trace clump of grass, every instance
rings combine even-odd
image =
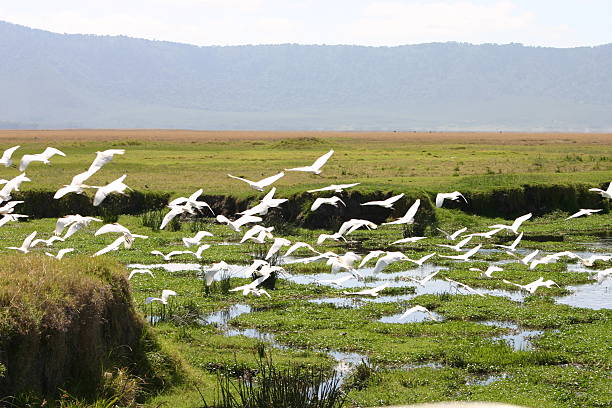
[[[217,372],[217,399],[213,405],[209,405],[203,396],[203,407],[230,408],[253,408],[282,407],[305,408],[333,408],[340,407],[344,404],[345,396],[341,390],[339,378],[335,373],[331,373],[322,367],[305,367],[298,365],[293,365],[286,368],[278,368],[273,364],[272,357],[259,359],[258,367],[255,373],[245,371],[247,374],[234,379],[230,372],[221,370]]]

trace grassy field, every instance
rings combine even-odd
[[[24,185],[24,189],[57,189],[71,180],[72,176],[85,170],[93,159],[95,151],[111,148],[126,148],[126,156],[117,157],[89,181],[95,185],[110,182],[124,173],[128,174],[127,184],[138,190],[166,191],[182,195],[203,188],[206,194],[221,194],[242,197],[254,193],[245,183],[226,177],[227,173],[255,180],[275,174],[285,168],[307,165],[332,148],[336,152],[320,176],[297,173],[289,173],[277,183],[280,195],[302,191],[333,183],[360,182],[362,191],[382,190],[403,191],[481,191],[499,187],[514,187],[523,184],[560,184],[581,182],[596,185],[612,180],[612,134],[439,133],[237,132],[142,131],[0,131],[0,140],[5,149],[17,143],[23,147],[14,154],[18,160],[22,154],[41,152],[47,144],[66,152],[67,157],[54,157],[50,167],[35,162],[26,171],[32,182]],[[2,169],[0,178],[9,178],[17,174],[16,170]]]
[[[489,280],[469,269],[512,259],[491,245],[511,242],[515,235],[502,233],[490,241],[475,237],[469,247],[482,243],[485,249],[468,262],[455,262],[438,257],[431,259],[441,278],[459,280],[481,290],[503,290],[519,296],[519,289],[502,282],[502,278],[525,284],[541,277],[554,280],[560,287],[543,288],[519,301],[497,296],[479,296],[456,293],[411,295],[417,288],[415,284],[388,288],[384,294],[398,296],[393,302],[363,302],[359,308],[310,301],[325,298],[343,298],[342,289],[279,279],[270,300],[227,291],[251,280],[236,276],[207,288],[193,271],[171,272],[154,267],[155,278],[138,274],[129,283],[138,313],[163,317],[151,329],[164,352],[156,356],[161,367],[167,354],[179,362],[182,378],[166,383],[156,391],[135,397],[143,407],[204,407],[203,398],[210,402],[215,397],[218,371],[229,372],[237,378],[257,371],[259,355],[271,353],[277,366],[321,367],[329,371],[336,363],[327,350],[361,354],[368,360],[346,379],[347,407],[450,400],[492,400],[534,407],[609,407],[612,403],[610,390],[612,310],[594,310],[557,303],[555,297],[569,294],[573,285],[593,283],[591,273],[571,269],[567,260],[540,266],[534,271],[519,263],[503,264],[504,272]],[[16,155],[42,151],[47,144],[64,150],[68,157],[54,157],[50,168],[35,162],[27,172],[33,181],[22,188],[58,188],[88,166],[97,150],[126,148],[126,156],[118,156],[92,179],[92,184],[105,183],[127,172],[127,184],[137,189],[185,194],[202,187],[209,194],[250,195],[255,191],[225,176],[226,172],[252,179],[263,178],[284,168],[308,164],[332,147],[336,152],[320,177],[293,173],[280,180],[278,196],[338,182],[362,182],[362,190],[429,191],[478,191],[527,183],[564,184],[579,182],[599,185],[612,180],[612,135],[547,134],[337,133],[142,131],[0,131],[3,147],[22,144]],[[167,252],[184,248],[180,239],[202,229],[214,234],[201,262],[186,254],[172,261],[200,263],[204,267],[221,260],[242,267],[266,251],[270,244],[235,245],[241,236],[209,219],[183,223],[181,231],[157,231],[143,225],[141,217],[121,215],[119,222],[135,233],[149,235],[149,239],[136,241],[132,249],[106,254],[124,264],[165,262],[149,253],[155,248]],[[565,221],[566,213],[555,212],[526,221],[521,249],[553,251],[573,250],[610,253],[600,239],[612,235],[612,214],[604,214]],[[320,251],[397,250],[414,259],[434,251],[451,255],[436,244],[448,243],[440,234],[407,246],[389,245],[405,235],[402,226],[385,226],[372,231],[355,231],[347,243],[315,244],[318,234],[326,231],[289,227],[274,231],[276,236],[312,244]],[[222,326],[202,323],[203,317],[235,305],[249,305],[253,311],[228,321],[233,330],[256,330],[273,335],[282,348],[273,348],[269,342],[243,336],[226,336]],[[17,246],[34,230],[44,239],[52,234],[56,219],[36,219],[0,227],[0,247]],[[508,220],[470,215],[457,210],[436,209],[439,226],[449,232],[464,226],[474,233]],[[76,248],[66,257],[89,256],[117,237],[92,235],[99,225],[92,225],[51,249]],[[398,313],[419,303],[443,317],[440,322],[384,323],[377,319]],[[516,349],[500,338],[514,329],[482,322],[503,322],[539,333],[530,349]],[[285,266],[289,274],[310,276],[330,270],[324,263]],[[168,307],[145,305],[145,297],[158,296],[164,288],[178,292]],[[404,263],[390,265],[383,274],[407,271],[421,277],[422,271]],[[64,406],[90,407],[93,402],[66,398]],[[0,168],[0,178],[11,178],[17,170]],[[596,263],[594,270],[610,267],[610,263]],[[108,406],[100,396],[96,406]],[[36,248],[33,252],[42,253],[48,248]]]

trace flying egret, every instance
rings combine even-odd
[[[396,262],[403,261],[408,261],[408,257],[400,252],[387,252],[386,254],[378,259],[374,268],[373,273],[376,274],[383,270],[389,265]]]
[[[3,153],[2,157],[0,159],[0,165],[4,165],[5,167],[9,167],[14,163],[11,159],[12,156],[15,151],[16,150],[21,147],[18,145],[5,150]]]
[[[55,255],[51,253],[47,252],[45,252],[45,255],[49,256],[58,260],[61,260],[66,254],[71,252],[74,251],[74,248],[67,248],[57,251],[59,252]]]
[[[456,244],[455,245],[443,244],[435,244],[440,247],[444,247],[452,249],[457,252],[461,252],[464,245],[465,246],[472,238],[472,236],[467,236],[467,237],[463,239]]]
[[[515,258],[525,265],[528,265],[531,261],[539,252],[539,250],[535,250],[527,255],[525,257],[521,258],[517,256],[513,253],[509,251],[505,252],[509,255]]]
[[[482,246],[480,244],[475,247],[460,255],[449,256],[447,255],[440,255],[440,257],[457,260],[466,261],[472,256],[478,252]]]
[[[341,193],[343,190],[354,187],[360,184],[361,183],[354,183],[350,184],[337,184],[339,185],[334,184],[321,188],[307,191],[308,193],[321,192],[329,191],[333,191],[337,193]]]
[[[449,233],[439,228],[436,228],[437,230],[441,232],[445,235],[447,239],[455,241],[453,240],[457,239],[463,232],[467,231],[467,227],[464,227],[452,233]]]
[[[265,266],[270,266],[268,262],[264,260],[258,259],[254,259],[256,260],[253,260],[252,264],[245,268],[243,272],[243,276],[247,278],[252,276],[261,268]]]
[[[365,256],[362,260],[358,267],[361,268],[370,260],[376,258],[377,258],[387,253],[385,252],[387,251],[377,250],[373,250],[375,251],[371,251],[367,254]]]
[[[580,258],[580,261],[583,265],[588,266],[593,266],[596,261],[600,261],[607,262],[611,260],[612,260],[612,256],[602,255],[591,255],[590,257],[586,258]]]
[[[404,195],[402,192],[401,194],[393,196],[385,200],[373,201],[371,201],[364,203],[359,204],[362,206],[378,206],[389,209],[393,209],[393,204],[402,198]]]
[[[522,232],[521,232],[511,245],[507,246],[508,245],[500,245],[496,244],[492,245],[494,246],[506,249],[508,251],[513,252],[515,251],[517,246],[520,242],[522,238],[524,233]]]
[[[511,282],[505,279],[502,280],[504,283],[516,286],[532,294],[540,287],[545,287],[550,288],[553,286],[560,286],[553,281],[549,280],[544,281],[543,276],[538,279],[530,283],[525,285],[521,285],[516,283]]]
[[[223,271],[227,271],[229,269],[229,265],[225,262],[224,261],[220,261],[220,262],[214,264],[204,270],[204,274],[207,287],[208,286],[210,286],[214,280],[214,276],[218,273]]]
[[[255,225],[245,232],[245,233],[239,243],[243,243],[250,239],[251,239],[262,244],[265,238],[273,239],[272,231],[274,230],[274,227],[266,227],[259,225]],[[257,238],[253,238],[257,236]]]
[[[367,296],[377,297],[381,291],[388,287],[389,283],[388,282],[374,288],[370,288],[355,292],[351,292],[343,291],[342,293],[346,295],[350,295]]]
[[[182,238],[182,240],[185,246],[188,247],[199,245],[204,237],[211,237],[214,235],[213,234],[207,231],[198,231],[194,237],[186,237]]]
[[[290,171],[309,172],[318,175],[321,173],[321,169],[329,159],[334,153],[333,149],[328,152],[322,156],[315,160],[313,164],[309,166],[299,167],[295,168],[285,169],[285,171]]]
[[[215,214],[211,207],[207,202],[203,201],[198,201],[198,198],[203,194],[203,189],[199,189],[193,193],[188,197],[179,197],[175,199],[168,203],[168,207],[172,208],[179,207],[183,209],[183,211],[192,215],[196,213],[196,211],[202,211],[204,207],[208,208],[214,217]]]
[[[249,293],[253,293],[257,291],[257,286],[261,284],[264,281],[269,278],[270,275],[266,275],[258,278],[247,284],[236,287],[229,290],[230,292],[241,291],[244,296],[248,295]]]
[[[354,263],[361,260],[361,256],[358,255],[352,252],[346,252],[345,254],[337,257],[328,258],[327,265],[331,265],[331,272],[335,274],[342,270],[347,270],[354,274]]]
[[[499,267],[494,265],[491,265],[484,271],[478,268],[469,268],[470,271],[474,271],[481,272],[481,277],[493,278],[492,274],[495,272],[503,271],[503,269]]]
[[[301,248],[305,248],[317,254],[321,254],[319,252],[314,249],[311,245],[303,242],[296,242],[289,248],[283,256],[286,257],[293,253]]]
[[[283,238],[275,238],[272,245],[268,251],[264,259],[267,260],[269,259],[277,253],[278,253],[283,246],[290,246],[292,242],[288,240]]]
[[[159,302],[165,305],[168,304],[168,303],[170,296],[177,296],[176,292],[172,290],[164,289],[166,290],[163,290],[160,298],[151,297],[147,297],[145,300],[145,304],[148,304],[154,302]]]
[[[94,217],[84,216],[77,214],[74,215],[69,215],[59,218],[56,223],[56,227],[54,231],[55,235],[60,235],[65,228],[68,227],[67,231],[63,238],[64,240],[70,237],[78,231],[88,226],[92,222],[102,222],[102,220]]]
[[[99,206],[103,202],[108,195],[115,193],[126,195],[124,190],[131,190],[131,188],[125,184],[123,182],[127,176],[125,174],[105,186],[91,186],[98,189],[96,193],[95,193],[94,197],[93,206]]]
[[[571,215],[564,220],[567,220],[583,216],[589,216],[595,213],[602,211],[602,209],[580,209],[579,211]]]
[[[5,247],[8,249],[13,249],[19,251],[23,253],[28,253],[30,248],[31,248],[31,244],[33,240],[37,233],[36,230],[29,235],[25,238],[21,246],[19,247]]]
[[[252,188],[258,191],[264,191],[264,189],[272,184],[284,176],[284,171],[277,174],[263,179],[256,182],[246,179],[228,174],[229,177],[235,179],[242,181],[248,184]]]
[[[263,219],[260,217],[249,215],[244,215],[234,221],[229,220],[228,218],[223,215],[218,215],[216,218],[217,222],[226,224],[236,232],[241,232],[241,227],[247,224],[252,223],[257,223],[262,221]]]
[[[126,240],[126,237],[122,235],[122,236],[118,237],[117,239],[107,246],[101,249],[94,254],[93,253],[92,257],[96,257],[105,254],[109,252],[118,250],[122,244],[123,244],[125,248],[127,248],[131,247],[131,243],[130,245]]]
[[[146,239],[149,237],[143,235],[135,234],[130,231],[125,227],[118,223],[114,223],[112,224],[107,224],[101,227],[95,232],[94,236],[97,236],[108,233],[118,233],[122,234],[126,239],[126,243],[131,246],[135,238],[139,238]]]
[[[350,219],[342,224],[338,230],[338,234],[343,235],[347,235],[351,233],[360,228],[364,227],[369,230],[379,228],[376,224],[367,220],[359,219]]]
[[[337,241],[343,240],[346,241],[346,239],[339,233],[337,232],[333,234],[320,234],[317,240],[317,244],[319,245],[323,244],[324,240],[331,239]]]
[[[485,295],[465,284],[451,279],[449,278],[444,278],[458,289],[460,287],[465,289],[469,292],[477,295],[483,297],[485,297]]]
[[[22,156],[19,166],[19,171],[25,171],[31,162],[38,161],[42,162],[47,165],[50,164],[50,160],[54,155],[67,156],[63,152],[55,148],[47,147],[42,153],[36,154],[27,154]]]
[[[88,170],[88,171],[78,174],[72,178],[70,184],[65,185],[61,188],[57,190],[53,197],[55,199],[59,199],[69,193],[82,194],[86,188],[94,188],[83,183],[94,174]]]
[[[413,243],[423,239],[425,239],[428,237],[407,237],[409,238],[405,238],[398,240],[397,240],[391,243],[392,245],[408,243]]]
[[[0,215],[4,215],[13,213],[15,210],[14,206],[15,207],[20,204],[24,203],[24,201],[10,201],[1,206],[0,209]]]
[[[490,231],[479,233],[474,233],[466,235],[464,236],[467,237],[482,237],[488,239],[492,238],[492,236],[500,232],[503,228],[494,228],[496,229],[491,229]]]
[[[436,271],[428,275],[421,279],[417,279],[412,277],[408,277],[409,280],[411,280],[424,287],[427,282],[428,282],[440,272],[438,271]]]
[[[449,200],[455,201],[459,201],[459,198],[462,198],[465,202],[467,205],[467,200],[460,192],[456,191],[449,193],[438,193],[436,197],[435,204],[436,202],[436,207],[441,208],[443,204],[444,200],[448,199]]]
[[[150,269],[135,269],[131,271],[128,277],[128,281],[129,280],[133,279],[131,278],[138,274],[147,274],[151,276],[151,277],[155,277]]]
[[[96,152],[96,157],[89,167],[88,172],[95,173],[105,165],[111,161],[115,155],[123,155],[126,151],[123,149],[107,149],[109,150],[100,151]]]
[[[53,242],[57,241],[61,241],[61,242],[65,241],[65,239],[61,237],[54,235],[47,239],[34,239],[31,244],[32,248],[37,246],[39,244],[43,244],[49,247],[53,245]]]
[[[32,181],[23,173],[10,180],[6,181],[6,182],[0,191],[0,202],[7,201],[11,200],[11,193],[14,191],[20,191],[19,189],[22,183]]]
[[[431,319],[435,321],[439,320],[426,308],[422,306],[418,305],[415,306],[410,308],[405,311],[405,312],[397,319],[402,320],[406,318],[411,314],[417,312],[427,313],[430,318]]]
[[[273,198],[276,191],[276,187],[273,187],[263,198],[260,203],[251,208],[241,212],[236,213],[242,215],[263,215],[267,214],[270,209],[279,207],[282,204],[288,201],[288,199],[279,199]]]
[[[489,228],[496,229],[506,229],[518,234],[518,229],[522,224],[524,222],[528,220],[532,217],[532,213],[528,213],[515,219],[513,223],[510,226],[502,224],[498,224],[491,226],[489,226]]]
[[[21,218],[27,218],[28,216],[29,215],[15,214],[4,214],[0,220],[0,228],[9,222],[13,222],[17,221]]]
[[[306,258],[302,258],[286,262],[284,263],[287,264],[294,264],[301,263],[306,264],[320,261],[325,259],[326,260],[333,257],[338,257],[339,255],[333,252],[329,251],[324,253],[318,253],[320,254],[310,257]]]
[[[336,196],[331,196],[333,197],[325,198],[317,198],[314,202],[311,207],[311,211],[316,211],[320,206],[324,204],[327,205],[331,205],[335,207],[339,207],[339,203],[346,207],[346,205],[340,198]]]
[[[612,199],[612,181],[608,186],[606,190],[604,190],[597,188],[590,188],[589,191],[591,191],[599,193],[602,197],[610,199]]]
[[[434,253],[429,254],[422,257],[416,260],[410,259],[412,258],[407,258],[406,260],[415,264],[419,266],[420,267],[429,259],[434,256],[438,254],[434,252]]]
[[[383,223],[383,225],[407,224],[410,224],[414,223],[414,217],[420,205],[420,199],[417,199],[413,204],[407,211],[405,215],[396,220],[391,222]]]
[[[316,280],[317,283],[326,284],[330,284],[336,286],[341,287],[343,283],[349,280],[354,278],[354,276],[349,274],[350,275],[345,275],[339,278],[335,279],[320,280]]]
[[[178,250],[170,251],[169,253],[165,254],[158,250],[154,250],[149,253],[157,256],[161,256],[165,261],[170,261],[172,257],[182,255],[189,254],[193,254],[193,252],[188,250]]]
[[[594,279],[597,280],[598,284],[602,284],[604,280],[610,277],[612,277],[612,268],[608,268],[608,269],[598,271]]]

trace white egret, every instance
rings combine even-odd
[[[485,297],[485,295],[465,284],[451,279],[449,278],[444,278],[458,289],[460,287],[465,289],[469,292],[477,295],[483,297]]]
[[[465,202],[467,205],[467,200],[460,192],[456,191],[449,193],[438,193],[436,197],[435,204],[436,202],[436,207],[441,208],[443,204],[444,200],[449,199],[447,200],[458,201],[461,197]]]
[[[59,199],[69,193],[82,194],[86,188],[94,188],[83,183],[94,174],[87,170],[86,172],[78,174],[72,178],[71,183],[67,185],[65,185],[56,192],[53,197],[55,199]]]
[[[249,277],[253,276],[259,269],[265,266],[270,266],[268,262],[264,260],[256,259],[254,260],[253,260],[252,264],[245,268],[243,272],[243,276],[248,278]]]
[[[491,226],[489,226],[489,228],[496,229],[506,229],[518,234],[518,229],[522,224],[524,222],[532,217],[532,213],[528,213],[515,219],[513,223],[510,226],[502,224],[498,224]]]
[[[408,277],[408,279],[413,281],[420,285],[421,286],[423,286],[439,273],[439,271],[436,271],[428,275],[421,279],[417,279],[412,277]]]
[[[188,250],[178,250],[170,251],[169,253],[165,254],[158,250],[154,250],[149,253],[157,256],[161,256],[165,261],[170,261],[172,257],[187,254],[193,254],[193,252]]]
[[[274,230],[274,227],[266,227],[259,225],[255,225],[247,231],[245,233],[239,243],[243,243],[250,239],[252,239],[257,236],[256,241],[262,243],[264,238],[273,239],[272,231]]]
[[[263,179],[256,182],[246,179],[228,174],[229,177],[235,179],[242,181],[248,184],[252,188],[258,191],[264,191],[264,189],[272,184],[284,176],[284,171],[277,174]]]
[[[285,169],[285,171],[290,171],[309,172],[318,175],[321,173],[321,169],[329,159],[334,153],[333,149],[328,152],[322,156],[315,160],[313,164],[309,166],[299,167],[295,168]]]
[[[19,220],[19,218],[25,218],[29,217],[27,215],[17,214],[4,214],[0,220],[0,228],[9,222],[14,222]]]
[[[410,308],[405,311],[405,312],[397,319],[402,320],[406,318],[411,314],[417,312],[427,313],[430,318],[435,321],[439,320],[426,308],[422,306],[418,305],[415,306]]]
[[[5,150],[3,153],[2,157],[0,159],[0,165],[4,165],[6,167],[10,167],[13,163],[13,162],[11,158],[13,154],[20,146],[18,145]]]
[[[383,225],[407,224],[411,224],[414,223],[414,217],[420,205],[420,199],[417,199],[413,204],[407,211],[405,215],[396,220],[391,222],[383,223]]]
[[[317,254],[321,254],[319,252],[314,249],[311,245],[303,242],[296,242],[289,248],[283,256],[286,257],[301,248],[304,248],[309,250]]]
[[[74,248],[67,248],[57,251],[59,252],[55,255],[49,252],[45,252],[45,255],[52,257],[58,260],[61,260],[66,254],[74,251]]]
[[[89,167],[88,172],[95,173],[105,165],[111,161],[115,155],[123,155],[126,151],[123,149],[107,149],[109,150],[100,151],[96,152],[96,157]]]
[[[244,296],[248,295],[249,293],[253,293],[257,291],[257,286],[261,284],[264,281],[269,278],[270,275],[266,275],[258,278],[247,284],[236,287],[229,290],[230,292],[241,291]]]
[[[105,254],[109,252],[118,250],[122,244],[123,244],[125,248],[127,248],[131,247],[131,243],[128,243],[125,236],[121,236],[117,238],[117,239],[107,246],[101,249],[94,254],[93,253],[92,257],[96,257]]]
[[[442,247],[444,247],[452,249],[457,252],[461,252],[464,245],[465,246],[472,238],[472,236],[467,236],[467,237],[463,239],[456,244],[455,245],[443,244],[437,244],[437,246]]]
[[[445,235],[447,239],[455,241],[453,240],[457,239],[463,232],[467,231],[467,227],[464,227],[452,233],[449,233],[439,228],[436,228],[437,230],[441,232]]]
[[[320,261],[324,259],[328,259],[334,257],[338,257],[339,255],[333,252],[329,251],[324,253],[318,253],[320,254],[310,257],[306,258],[302,258],[286,262],[284,263],[287,264],[294,264],[301,263],[306,264],[315,262]]]
[[[610,199],[612,199],[612,181],[608,186],[606,190],[604,190],[597,188],[590,188],[589,191],[591,191],[599,193],[602,197]]]
[[[516,286],[532,294],[540,287],[545,287],[550,288],[553,286],[560,286],[553,281],[549,280],[544,281],[543,276],[538,279],[528,284],[524,285],[517,284],[504,279],[503,280],[504,283]]]
[[[527,265],[531,262],[531,261],[539,252],[539,250],[535,250],[527,255],[525,257],[521,258],[517,256],[513,253],[508,251],[506,253],[511,256],[519,260],[522,264]]]
[[[586,258],[580,258],[581,263],[586,266],[593,266],[596,261],[600,261],[607,262],[611,260],[612,260],[612,256],[602,255],[591,255],[590,257]]]
[[[386,251],[378,250],[373,250],[375,251],[371,251],[367,254],[365,256],[362,260],[358,267],[361,268],[370,260],[376,258],[380,257],[386,253]]]
[[[393,209],[393,204],[402,198],[404,195],[402,192],[401,194],[393,196],[385,200],[373,201],[368,202],[359,204],[362,206],[378,206],[389,209]]]
[[[144,235],[134,234],[125,227],[118,223],[114,223],[112,224],[107,224],[101,227],[95,232],[94,236],[97,236],[108,233],[118,233],[122,234],[126,238],[126,242],[130,245],[134,240],[134,238],[139,238],[146,239],[149,237]]]
[[[517,246],[520,242],[522,238],[524,233],[522,232],[521,232],[511,245],[507,246],[508,245],[500,245],[496,244],[492,245],[494,246],[506,249],[508,251],[513,252],[515,251]]]
[[[317,283],[325,284],[329,284],[340,287],[342,286],[341,284],[349,280],[354,278],[354,276],[349,274],[350,275],[345,275],[339,278],[335,279],[320,280],[316,280]]]
[[[400,252],[387,252],[386,254],[378,259],[374,268],[373,273],[376,274],[383,270],[389,265],[396,262],[403,261],[408,261],[408,257]]]
[[[357,219],[350,219],[342,224],[338,230],[338,234],[342,235],[346,235],[350,234],[356,230],[363,227],[367,228],[369,230],[379,228],[376,224],[367,220]]]
[[[407,237],[409,238],[405,238],[398,240],[397,240],[391,243],[392,245],[408,243],[413,243],[423,239],[425,239],[428,237]]]
[[[116,193],[124,195],[126,189],[132,190],[125,184],[123,182],[127,176],[125,174],[105,186],[91,186],[98,189],[94,197],[93,206],[99,206],[109,194]]]
[[[160,298],[151,297],[147,297],[145,300],[145,304],[149,304],[153,302],[159,302],[165,305],[168,304],[168,303],[170,296],[177,296],[176,292],[172,290],[164,289],[166,290],[163,290]]]
[[[14,207],[20,204],[24,203],[24,201],[10,201],[1,206],[0,209],[0,215],[10,214],[14,212],[15,208]]]
[[[445,255],[440,255],[440,257],[457,260],[466,261],[472,256],[478,252],[482,246],[480,244],[475,247],[460,255],[451,256]]]
[[[23,173],[10,180],[6,181],[6,182],[0,191],[0,202],[7,201],[11,200],[11,193],[14,191],[20,191],[19,189],[22,183],[32,181]]]
[[[53,245],[53,242],[59,241],[61,242],[65,241],[65,239],[61,237],[54,235],[47,239],[36,239],[32,241],[31,246],[32,248],[37,246],[39,244],[43,244],[49,247]]]
[[[362,257],[352,252],[346,252],[344,255],[336,257],[329,258],[326,265],[331,265],[331,272],[335,274],[342,270],[347,270],[353,273],[354,267],[354,263],[362,258]]]
[[[65,228],[68,227],[67,231],[63,238],[64,240],[70,237],[78,231],[88,226],[92,222],[102,222],[102,220],[94,217],[84,216],[77,214],[74,215],[69,215],[59,218],[56,223],[56,227],[54,231],[55,235],[60,235]]]
[[[583,216],[589,216],[595,213],[602,211],[602,209],[580,209],[579,211],[571,215],[564,220],[567,220]]]
[[[372,288],[370,288],[355,292],[351,292],[343,291],[342,293],[346,295],[350,295],[367,296],[377,297],[381,291],[388,287],[390,283],[386,283],[379,286]]]
[[[152,277],[154,277],[153,272],[149,269],[135,269],[131,271],[128,277],[128,281],[129,280],[133,279],[131,278],[138,274],[147,274],[151,276]]]
[[[214,264],[204,270],[204,274],[207,287],[208,286],[210,286],[214,280],[214,276],[218,273],[223,271],[227,271],[229,269],[229,265],[225,262],[224,261],[220,261],[220,262]]]
[[[266,255],[264,259],[267,260],[271,258],[274,254],[278,253],[283,246],[290,246],[291,242],[289,240],[282,238],[275,238],[272,245]]]
[[[188,197],[179,197],[175,199],[168,203],[168,207],[172,208],[179,207],[186,213],[192,214],[192,215],[206,207],[213,215],[216,215],[208,203],[204,201],[198,201],[198,198],[203,194],[203,189],[199,189],[193,193]]]
[[[21,246],[19,247],[5,247],[8,249],[13,249],[19,251],[23,253],[28,253],[30,248],[31,248],[31,244],[37,233],[37,231],[34,231],[29,235],[25,238]]]
[[[335,207],[338,207],[340,203],[344,206],[347,206],[346,205],[340,198],[336,196],[331,196],[333,197],[325,198],[317,198],[313,203],[311,207],[311,211],[316,211],[320,206],[324,204],[327,205],[331,205]]]
[[[198,231],[194,237],[186,237],[182,238],[182,240],[185,246],[188,247],[199,245],[204,237],[211,237],[214,235],[213,234],[207,231]]]
[[[491,229],[490,231],[479,233],[474,233],[466,235],[464,236],[467,237],[482,237],[488,239],[492,238],[492,236],[500,232],[503,228],[498,228],[494,229]]]
[[[434,253],[429,254],[422,257],[416,260],[410,259],[412,258],[407,258],[406,260],[415,264],[419,266],[420,267],[429,259],[434,256],[438,254],[434,252]]]
[[[55,155],[66,156],[63,152],[55,148],[47,147],[42,153],[36,154],[27,154],[22,156],[19,166],[19,171],[25,171],[31,162],[38,161],[42,162],[47,165],[50,164],[50,158]]]
[[[503,269],[499,267],[494,265],[491,265],[484,271],[478,268],[469,268],[470,271],[474,271],[481,272],[481,277],[493,278],[492,274],[495,272],[503,271]]]
[[[360,184],[361,183],[353,183],[349,184],[337,184],[339,185],[334,184],[321,188],[307,191],[308,193],[321,192],[329,191],[333,191],[337,193],[341,193],[343,190],[354,187]]]
[[[203,251],[208,249],[212,246],[211,245],[205,244],[204,245],[200,245],[197,249],[196,252],[188,251],[190,253],[197,259],[199,260],[202,259],[202,255]]]
[[[595,280],[597,280],[598,284],[602,284],[604,280],[610,277],[612,277],[612,268],[607,268],[609,269],[601,270],[596,273]]]
[[[346,241],[346,240],[339,232],[332,234],[320,234],[317,240],[317,244],[319,245],[323,244],[324,240],[331,239],[337,241],[343,240]]]
[[[269,209],[278,207],[282,204],[288,201],[288,199],[279,199],[273,198],[276,191],[276,187],[273,187],[264,197],[260,202],[260,203],[251,208],[241,212],[236,213],[242,215],[264,215],[268,213]]]
[[[228,218],[223,215],[217,215],[216,219],[217,222],[226,224],[236,232],[241,232],[241,227],[247,224],[261,222],[263,219],[260,217],[249,215],[244,215],[234,221],[229,220]]]

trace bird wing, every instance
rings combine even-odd
[[[66,254],[71,252],[74,251],[74,248],[64,248],[59,251],[57,256],[61,258],[62,257]]]
[[[536,250],[534,251],[523,258],[522,261],[524,263],[529,263],[539,252],[539,250]]]
[[[74,223],[76,221],[76,217],[74,216],[64,216],[66,217],[59,218],[56,223],[55,231],[55,235],[60,235],[64,228],[70,224]]]
[[[261,217],[255,216],[245,215],[234,221],[235,225],[239,227],[249,223],[254,223],[261,222],[263,219]]]
[[[482,244],[480,244],[463,254],[463,257],[466,259],[470,257],[479,251],[482,246]]]
[[[420,199],[417,199],[413,205],[409,208],[406,214],[403,218],[409,219],[413,219],[420,205]]]
[[[272,184],[281,178],[284,177],[285,173],[281,172],[277,174],[263,179],[253,184],[257,185],[259,187],[263,188],[268,186]]]
[[[235,179],[242,181],[250,185],[256,184],[256,183],[247,179],[246,179],[228,174],[229,177]]]
[[[129,235],[131,235],[130,231],[125,227],[117,223],[113,223],[115,224],[107,224],[98,229],[93,236],[97,236],[108,233],[119,233]]]
[[[10,159],[15,150],[16,150],[21,147],[18,145],[5,150],[0,161],[4,162],[8,162]]]
[[[37,231],[34,231],[28,236],[24,239],[22,246],[24,248],[30,248],[33,240],[37,233]]]
[[[435,271],[421,280],[421,284],[423,285],[433,278],[434,277],[439,273],[439,271]]]
[[[125,149],[111,149],[100,152],[96,152],[96,157],[90,166],[88,171],[92,171],[92,174],[99,170],[101,168],[112,160],[114,155],[121,155],[125,153]]]
[[[456,244],[455,248],[460,248],[467,244],[472,238],[470,235],[469,237],[465,238]]]
[[[97,252],[92,256],[98,256],[107,253],[111,251],[116,250],[125,242],[125,237],[121,236],[118,238],[109,245],[107,247],[103,248]]]
[[[327,199],[325,198],[317,198],[314,202],[311,207],[311,211],[316,211],[321,205],[325,203]]]
[[[183,208],[181,207],[173,207],[164,217],[160,225],[160,230],[164,228],[172,219],[178,215],[183,213]],[[221,215],[217,217],[222,217]]]
[[[512,225],[511,224],[511,229],[515,230],[518,229],[521,224],[532,217],[532,213],[529,213],[517,218],[516,218]]]
[[[41,156],[48,160],[49,159],[55,155],[59,155],[64,157],[67,155],[66,154],[59,150],[55,148],[51,147],[47,147],[41,154]]]
[[[323,166],[330,158],[334,153],[333,149],[328,152],[317,159],[315,161],[310,167],[314,170],[316,171],[320,171],[320,170]]]
[[[445,199],[448,195],[449,194],[442,193],[438,193],[436,196],[436,201],[435,199],[436,207],[441,208]]]
[[[212,237],[213,235],[213,234],[207,231],[198,231],[194,237],[193,239],[199,241],[203,238],[206,237]]]
[[[467,231],[467,226],[456,231],[452,234],[449,236],[451,240],[455,240],[460,235],[464,232]]]
[[[42,161],[38,155],[30,154],[25,154],[27,155],[23,155],[20,161],[19,167],[19,171],[25,171],[29,165],[32,161]]]

